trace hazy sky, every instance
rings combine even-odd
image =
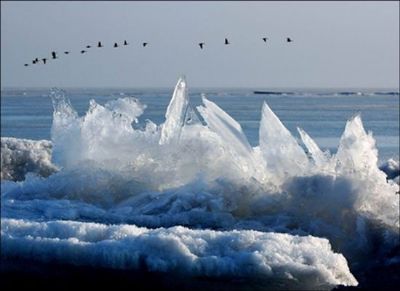
[[[7,2],[1,1],[1,86],[48,87],[172,87],[181,74],[186,75],[190,87],[321,87],[399,87],[399,2],[173,2]],[[61,58],[46,65],[41,64],[27,67],[22,66],[36,57],[49,57],[52,50],[59,52]],[[89,44],[94,45],[100,40],[107,46],[102,49],[91,48],[87,54],[82,55],[78,52]],[[125,39],[131,42],[129,46],[117,49],[111,48],[114,42],[120,42]],[[204,50],[200,50],[197,44],[200,40],[206,43]],[[285,36],[293,37],[294,43],[285,43]],[[149,42],[149,46],[143,49],[140,45],[143,40]],[[228,37],[232,45],[224,46],[224,37]],[[260,39],[264,36],[269,38],[267,45]],[[71,50],[71,55],[60,54],[65,50]]]

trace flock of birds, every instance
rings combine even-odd
[[[41,61],[45,64],[51,59],[58,59],[59,57],[58,58],[57,52],[53,51],[51,53],[51,58],[45,58],[39,59],[37,56],[36,58],[32,60],[32,65],[37,64]],[[117,48],[121,46],[126,46],[130,44],[125,40],[122,44],[122,45],[115,42],[113,46],[113,48]],[[88,49],[92,48],[92,46],[87,44],[86,49],[81,50],[80,53],[83,54],[88,52]],[[199,42],[198,45],[200,49],[204,49],[205,43],[206,42]],[[101,48],[104,47],[101,41],[98,41],[97,46],[97,48]],[[227,37],[224,40],[224,45],[229,45],[230,43]],[[285,41],[289,43],[293,41],[290,37],[287,37]],[[147,42],[142,42],[142,47],[146,47],[149,43]],[[267,37],[263,37],[262,40],[266,43],[268,39]],[[71,52],[69,51],[64,51],[64,54],[67,55]],[[27,67],[31,64],[25,62],[24,66]]]

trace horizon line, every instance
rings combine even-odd
[[[312,86],[308,87],[304,86],[299,87],[291,86],[293,87],[269,86],[262,87],[260,86],[244,86],[240,87],[234,86],[191,86],[187,89],[191,90],[204,89],[223,89],[246,90],[246,89],[257,90],[317,90],[321,89],[326,90],[353,90],[357,89],[372,90],[390,90],[399,91],[400,87],[344,87],[332,87],[326,86],[320,87]],[[0,88],[1,91],[8,90],[27,90],[31,89],[35,90],[56,88],[63,89],[70,89],[74,90],[79,89],[141,89],[173,90],[174,86],[108,86],[86,86],[88,87],[80,86],[5,86]]]

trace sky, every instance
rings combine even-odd
[[[190,87],[297,88],[399,88],[399,2],[239,2],[47,2],[13,2],[1,1],[1,87],[147,87],[168,88],[174,86],[179,76],[185,75]],[[51,51],[57,51],[61,58],[42,64],[23,66],[36,58],[50,57]],[[104,48],[90,48],[87,54],[78,53],[88,45],[96,45],[97,41],[102,41]],[[116,49],[112,47],[114,42],[122,43],[125,39],[129,42],[128,46]],[[224,46],[224,37],[229,38],[230,45]],[[204,50],[200,50],[198,42],[205,42]],[[291,44],[284,41],[288,36],[294,40]],[[141,47],[141,42],[149,42],[146,48]],[[269,37],[267,43],[262,42],[262,37]],[[69,55],[62,54],[66,50],[72,51]]]

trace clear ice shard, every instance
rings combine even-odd
[[[360,115],[356,115],[346,123],[344,132],[340,140],[338,150],[336,156],[337,163],[336,170],[341,173],[346,172],[355,172],[362,174],[368,174],[372,171],[378,170],[377,164],[378,160],[378,153],[375,145],[375,141],[371,134],[367,134],[364,129]]]
[[[72,107],[69,101],[60,90],[53,90],[51,96],[53,101],[54,111],[53,115],[52,136],[53,149],[52,162],[57,165],[64,168],[74,166],[84,160],[102,161],[107,160],[118,160],[125,152],[128,157],[132,155],[127,152],[127,148],[133,148],[135,143],[135,132],[132,126],[132,122],[137,122],[138,118],[144,111],[146,105],[141,105],[139,101],[134,98],[126,97],[110,101],[103,106],[99,104],[94,100],[90,100],[90,104],[89,109],[84,116],[79,117],[77,113]]]
[[[176,86],[171,100],[168,106],[165,116],[166,120],[162,126],[160,139],[158,144],[165,144],[178,141],[181,134],[182,128],[184,126],[186,113],[188,109],[189,101],[187,90],[186,82],[184,77],[180,77]]]
[[[297,128],[297,129],[300,135],[302,141],[306,147],[312,159],[317,167],[319,168],[323,167],[328,164],[329,160],[329,157],[322,151],[314,140],[302,129],[298,127]]]
[[[80,151],[79,141],[69,142],[79,136],[80,124],[78,114],[73,108],[69,100],[63,91],[58,89],[52,89],[50,96],[52,100],[54,110],[53,115],[53,121],[51,131],[51,135],[53,144],[52,155],[52,162],[56,165],[63,167],[68,165]],[[75,150],[76,154],[72,154]]]
[[[261,153],[265,160],[268,169],[278,175],[294,175],[302,173],[308,163],[308,159],[304,151],[297,142],[296,140],[269,107],[265,101],[263,105],[259,133],[259,141]]]
[[[225,144],[229,145],[237,154],[243,157],[251,157],[252,153],[252,148],[249,143],[241,128],[240,124],[214,103],[203,97],[203,102],[204,106],[197,107],[198,110],[210,129],[221,137]]]
[[[390,228],[394,228],[397,233],[400,224],[399,213],[399,199],[393,195],[399,188],[397,184],[387,182],[385,173],[380,170],[377,165],[378,159],[378,152],[376,148],[375,141],[371,133],[366,133],[360,115],[356,115],[346,123],[345,129],[340,141],[336,157],[336,175],[345,176],[353,181],[353,189],[357,189],[359,193],[355,205],[356,209],[364,216],[384,224]]]
[[[241,128],[240,124],[214,103],[208,100],[203,95],[203,106],[198,106],[197,109],[210,130],[218,135],[220,139],[221,146],[231,157],[232,164],[242,173],[243,177],[250,178],[257,178],[260,176],[261,168],[253,150]]]
[[[187,109],[185,118],[184,125],[194,125],[196,124],[201,125],[202,123],[198,116],[199,113],[198,113],[196,108],[194,108],[189,104]]]

